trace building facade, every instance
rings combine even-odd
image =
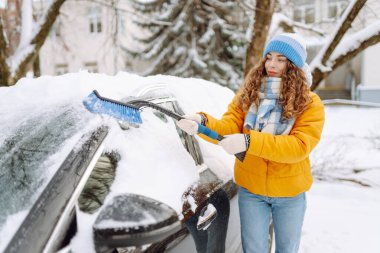
[[[122,5],[123,1],[119,1],[118,5],[99,2],[68,0],[61,6],[60,14],[55,23],[46,41],[40,51],[40,66],[42,75],[58,75],[70,72],[76,72],[84,70],[91,72],[99,72],[111,75],[125,69],[125,57],[120,49],[120,45],[125,42],[126,28],[125,18],[126,12],[126,8]],[[35,10],[42,13],[47,3],[43,1],[34,1]]]

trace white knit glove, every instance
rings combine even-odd
[[[198,114],[193,114],[189,115],[184,115],[182,116],[186,119],[182,119],[178,121],[177,122],[177,126],[188,134],[191,135],[193,135],[197,133],[198,131],[198,123],[200,124],[202,119],[200,115]]]
[[[219,141],[218,145],[219,145],[228,153],[233,155],[247,150],[247,147],[245,134],[233,134],[231,135],[225,135],[223,140]]]

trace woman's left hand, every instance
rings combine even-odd
[[[233,134],[231,135],[225,135],[223,140],[219,141],[218,145],[219,145],[228,153],[233,155],[247,150],[249,145],[245,134]]]

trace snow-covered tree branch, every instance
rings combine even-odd
[[[332,54],[349,28],[350,28],[352,23],[355,19],[360,11],[363,7],[367,0],[353,0],[347,8],[337,25],[334,31],[327,41],[325,45],[318,54],[313,60],[310,65],[313,77],[313,84],[311,88],[315,89],[318,85],[332,70],[328,63]],[[340,65],[335,65],[336,68]],[[363,47],[361,51],[365,48]]]
[[[45,14],[35,23],[31,24],[32,16],[31,0],[22,0],[22,25],[21,30],[22,32],[20,42],[14,53],[10,55],[10,50],[7,50],[10,46],[6,39],[3,26],[0,22],[0,86],[9,86],[13,85],[21,78],[22,78],[31,67],[35,58],[36,58],[40,49],[44,43],[48,35],[50,30],[59,14],[59,9],[66,0],[56,0],[52,1]]]
[[[321,35],[319,36],[325,37],[327,36],[326,32],[320,29],[319,29],[312,25],[308,25],[300,22],[297,22],[281,13],[274,13],[272,19],[272,21],[269,32],[269,36],[271,37],[276,33],[278,29],[280,29],[286,32],[295,32],[295,28],[299,28],[299,29],[304,31],[308,31],[314,34]]]
[[[323,80],[323,76],[324,76],[330,73],[335,69],[347,62],[353,58],[361,52],[370,46],[374,45],[380,42],[380,21],[377,22],[358,32],[350,35],[341,41],[334,51],[329,60],[324,66],[321,72],[321,68],[316,68],[314,71],[314,78],[317,78],[313,84],[315,88],[318,80]]]

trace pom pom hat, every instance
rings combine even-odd
[[[312,78],[309,66],[306,62],[307,53],[306,48],[306,44],[302,37],[294,33],[282,33],[272,38],[267,45],[264,51],[264,58],[268,53],[272,51],[277,52],[285,56],[289,60],[304,71],[308,84],[311,85],[312,83]]]
[[[298,35],[293,33],[285,33],[278,35],[271,39],[267,45],[264,52],[264,57],[271,51],[277,52],[283,55],[291,61],[298,67],[302,68],[305,63],[307,55],[306,48],[306,44],[302,38]]]

